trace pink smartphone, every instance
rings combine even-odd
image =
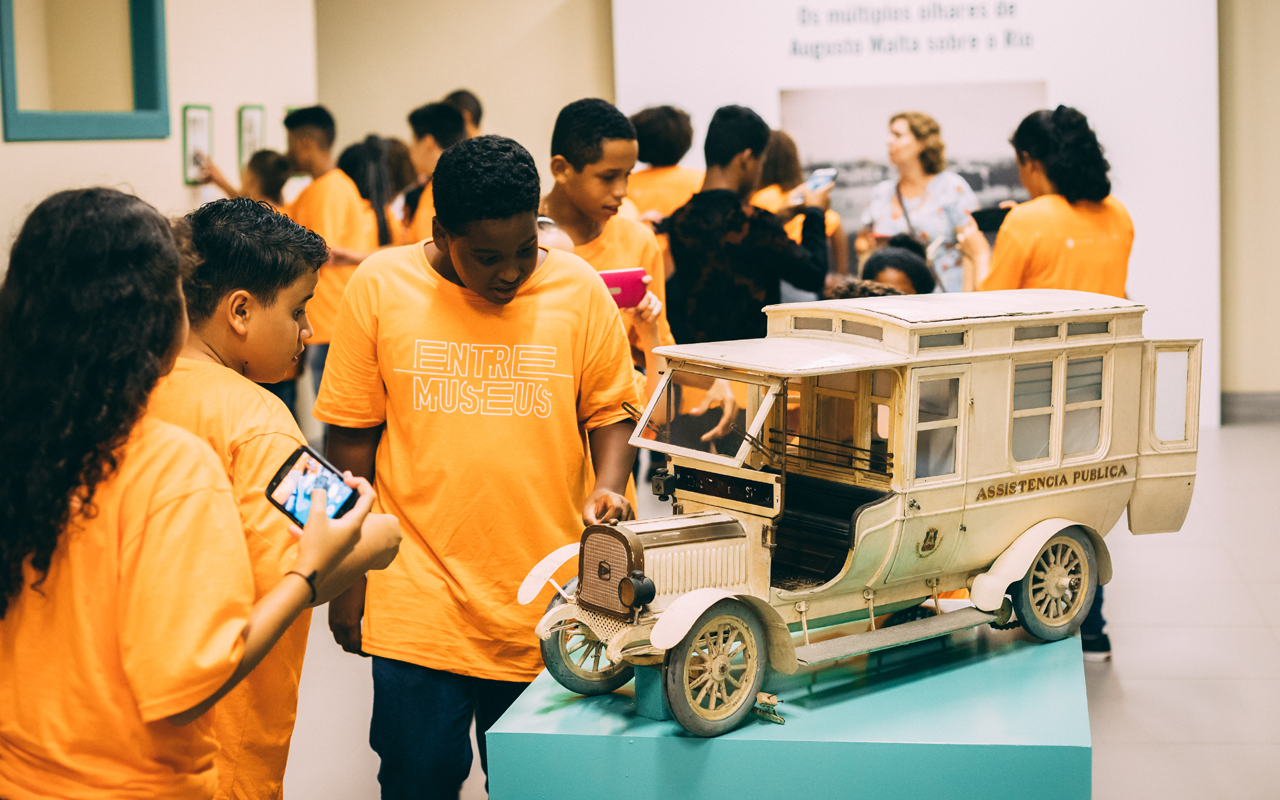
[[[643,299],[647,290],[643,280],[648,273],[642,268],[627,269],[603,271],[599,273],[615,302],[619,308],[632,308],[638,305]]]

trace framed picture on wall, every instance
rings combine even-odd
[[[184,183],[192,186],[201,184],[203,161],[211,157],[212,151],[212,111],[209,105],[183,105],[183,145]]]
[[[265,108],[261,105],[241,105],[238,110],[238,165],[242,170],[253,154],[266,146],[265,137]]]

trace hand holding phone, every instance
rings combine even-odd
[[[805,188],[810,192],[817,192],[829,186],[833,185],[838,175],[838,170],[835,168],[821,168],[815,170],[810,174],[805,183]]]
[[[270,502],[289,517],[299,527],[304,526],[310,514],[313,492],[323,489],[326,493],[326,516],[330,519],[340,517],[352,509],[357,502],[358,494],[352,486],[348,485],[343,475],[317,452],[308,446],[302,446],[297,449],[281,467],[267,487],[267,494]]]
[[[645,297],[647,272],[642,268],[603,271],[599,273],[615,302],[619,308],[633,308],[640,304]]]

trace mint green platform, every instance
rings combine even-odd
[[[784,701],[777,709],[787,722],[781,726],[750,717],[742,727],[715,740],[688,736],[673,720],[658,722],[636,715],[632,683],[612,695],[588,698],[565,691],[544,671],[487,734],[490,792],[492,800],[562,800],[569,797],[741,800],[748,798],[872,798],[876,800],[1052,797],[1058,800],[1091,797],[1091,748],[1081,648],[1077,637],[1053,644],[1036,644],[1020,631],[995,631],[984,627],[945,638],[853,659],[766,685]]]

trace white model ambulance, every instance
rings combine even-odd
[[[630,679],[633,665],[662,665],[664,690],[674,718],[694,735],[718,735],[737,725],[754,705],[767,668],[785,672],[1015,617],[1031,635],[1050,641],[1074,634],[1113,569],[1104,538],[1126,510],[1132,533],[1175,532],[1185,519],[1194,488],[1201,342],[1152,340],[1142,337],[1143,305],[1102,295],[1048,289],[841,300],[768,307],[768,338],[662,348],[670,366],[639,423],[631,443],[667,454],[670,471],[658,475],[654,492],[671,499],[673,516],[589,527],[580,541],[546,557],[527,577],[518,600],[530,603],[559,566],[578,555],[578,577],[556,594],[537,629],[548,669],[565,687],[585,695],[612,691]],[[874,618],[968,587],[973,605],[876,630]],[[860,618],[873,621],[866,632],[811,643],[811,630]],[[696,414],[708,390],[721,400],[711,412]]]

